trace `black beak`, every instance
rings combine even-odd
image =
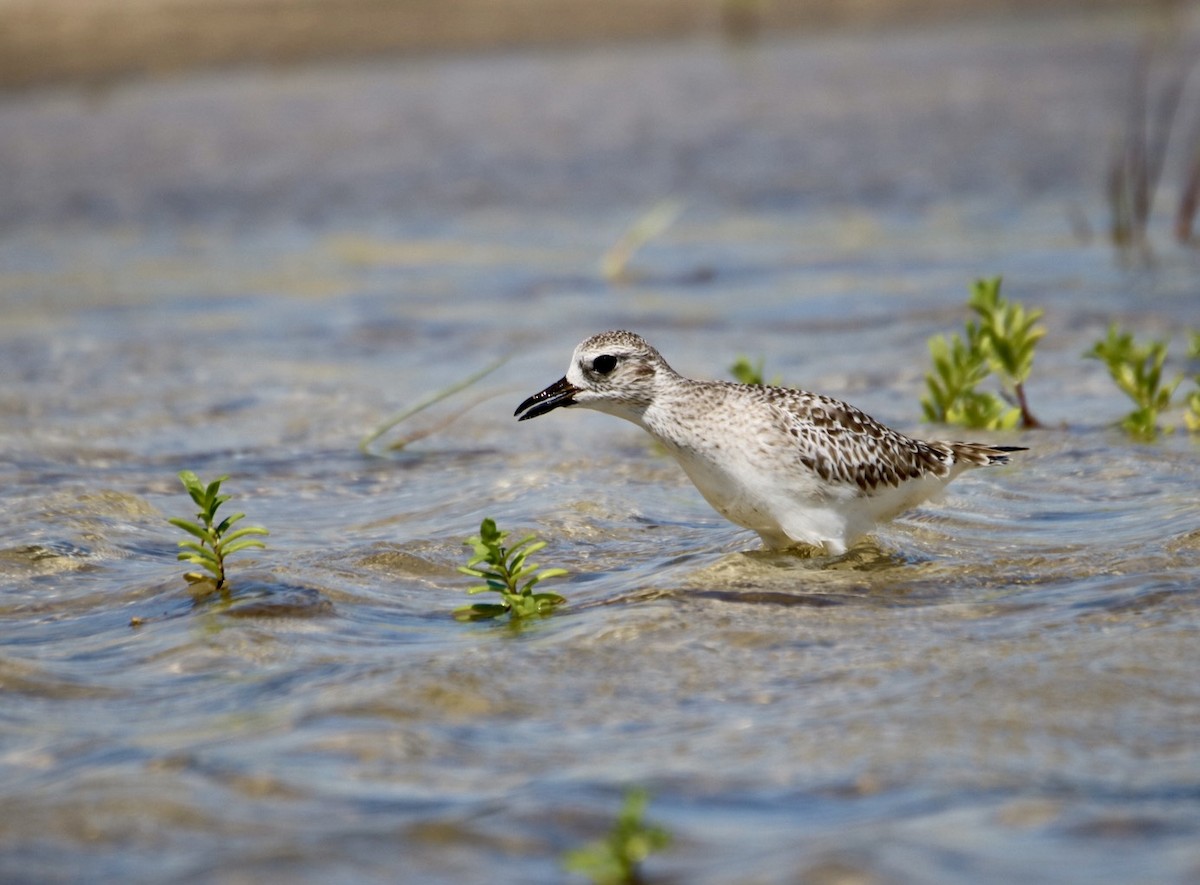
[[[514,413],[522,421],[542,415],[559,407],[570,406],[575,403],[573,396],[580,391],[564,377],[542,391],[530,397],[521,403]]]

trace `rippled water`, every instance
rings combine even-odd
[[[5,880],[562,882],[561,854],[606,832],[629,784],[651,790],[649,816],[673,832],[674,845],[647,864],[654,882],[1185,882],[1200,877],[1200,470],[1196,440],[1180,434],[1138,445],[1111,427],[1127,407],[1098,364],[1080,356],[1115,318],[1146,336],[1171,337],[1179,371],[1186,327],[1200,325],[1196,256],[1161,239],[1153,265],[1121,265],[1100,238],[1080,239],[1078,215],[1102,228],[1101,176],[1142,23],[1073,21],[775,43],[738,51],[702,44],[207,76],[118,87],[108,94],[30,93],[0,101],[0,296],[4,309],[0,411],[0,870]],[[975,472],[837,561],[759,552],[756,537],[724,522],[633,426],[577,410],[516,424],[515,403],[561,375],[576,340],[607,327],[640,330],[686,375],[723,377],[738,353],[764,357],[768,375],[849,399],[890,424],[932,435],[919,421],[928,336],[960,328],[970,279],[1000,272],[1010,296],[1048,311],[1029,395],[1047,431],[973,435],[1031,447],[1008,468]],[[462,540],[487,516],[550,541],[540,559],[569,569],[566,609],[524,629],[454,622],[449,611],[466,601]],[[240,555],[230,600],[192,600],[166,519],[192,510],[174,475],[183,467],[228,480],[235,505],[272,530],[267,550]],[[667,195],[684,201],[683,217],[637,256],[631,284],[606,285],[597,260],[634,216]],[[360,454],[357,440],[401,409],[504,356],[496,373],[398,430],[439,429],[400,453]]]

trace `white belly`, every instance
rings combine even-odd
[[[939,493],[947,480],[935,477],[909,481],[899,487],[883,487],[869,494],[847,484],[826,482],[797,462],[787,470],[777,464],[766,467],[743,455],[732,458],[722,458],[668,444],[668,449],[711,506],[724,517],[759,534],[767,548],[780,549],[800,544],[823,548],[835,555],[845,552],[846,548],[877,525]]]

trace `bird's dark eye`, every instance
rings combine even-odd
[[[593,371],[601,375],[608,375],[616,366],[617,362],[617,358],[610,354],[604,354],[595,358],[592,367]]]

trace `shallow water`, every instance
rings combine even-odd
[[[1072,218],[1103,228],[1102,171],[1143,22],[1078,20],[774,43],[742,50],[699,44],[214,75],[122,86],[104,94],[32,93],[0,101],[0,297],[4,307],[0,535],[0,869],[5,880],[562,882],[561,853],[605,832],[631,783],[651,790],[650,816],[674,833],[674,845],[647,864],[652,880],[687,882],[1185,882],[1200,876],[1200,521],[1197,442],[1181,434],[1138,445],[1111,427],[1127,407],[1098,364],[1079,357],[1115,318],[1145,337],[1171,337],[1179,371],[1186,327],[1200,324],[1196,257],[1159,236],[1153,264],[1123,264]],[[983,437],[1031,447],[1008,468],[975,472],[837,561],[758,552],[756,537],[724,522],[633,426],[575,410],[517,425],[515,403],[560,376],[576,341],[606,327],[640,330],[686,375],[721,378],[739,353],[765,358],[767,375],[849,399],[890,424],[933,436],[919,421],[928,336],[961,328],[969,280],[1000,272],[1009,296],[1048,311],[1029,396],[1047,431]],[[539,559],[568,568],[564,610],[524,629],[454,622],[449,611],[466,601],[462,543],[484,516],[551,542]],[[268,549],[238,556],[230,600],[192,600],[166,519],[192,510],[174,475],[183,467],[228,480],[236,507],[272,530]],[[598,259],[634,217],[665,196],[683,200],[684,215],[636,256],[628,285],[605,284]],[[502,357],[509,361],[470,390],[412,419],[363,456],[357,440],[401,409]],[[385,448],[400,432],[437,429],[400,453]]]

